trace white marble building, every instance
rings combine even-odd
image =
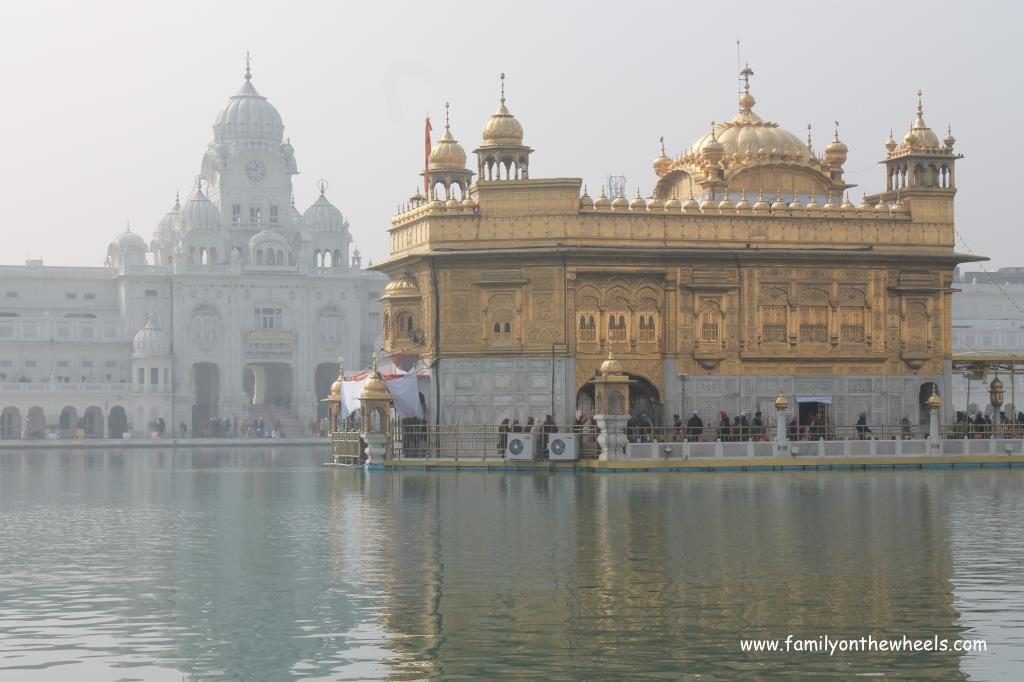
[[[319,183],[320,198],[302,213],[295,208],[291,180],[299,171],[278,110],[255,90],[248,67],[241,87],[218,114],[191,193],[184,202],[177,201],[156,228],[151,242],[129,229],[110,242],[103,267],[54,267],[32,260],[22,266],[0,265],[0,437],[55,434],[70,438],[81,427],[90,438],[145,434],[150,422],[162,418],[171,432],[183,424],[200,436],[212,417],[232,419],[258,416],[287,424],[286,430],[302,432],[337,375],[339,355],[363,367],[379,343],[379,298],[388,278],[362,268],[358,248],[350,255],[352,239],[346,219],[327,199],[326,182]]]
[[[1017,372],[1024,372],[1024,267],[1005,267],[992,272],[980,271],[958,272],[953,285],[958,290],[953,297],[953,321],[952,338],[954,357],[961,354],[980,357],[990,355],[1003,357],[1017,355],[1021,357],[1022,366]],[[990,372],[984,379],[953,373],[953,399],[957,410],[963,410],[971,403],[983,411],[988,404],[988,383],[993,377]],[[1012,395],[1017,391],[1024,391],[1024,381],[1016,381],[1015,390],[1008,375],[1000,376],[1005,385],[1005,401],[1010,404]],[[1018,404],[1024,404],[1024,397],[1016,399]]]

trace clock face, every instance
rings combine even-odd
[[[266,169],[264,164],[258,160],[252,160],[247,163],[245,167],[245,174],[252,182],[259,182],[266,176]]]

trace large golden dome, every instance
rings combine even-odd
[[[923,119],[922,90],[918,90],[918,104],[916,117],[910,128],[903,138],[903,148],[916,151],[925,150],[936,150],[940,148],[939,140],[937,136],[925,123]]]

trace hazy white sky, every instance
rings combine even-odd
[[[1024,5],[1011,2],[732,2],[399,2],[55,2],[35,0],[0,4],[0,127],[7,139],[0,175],[3,203],[4,264],[39,256],[54,265],[101,265],[108,241],[129,221],[147,240],[179,190],[186,195],[209,140],[214,116],[242,82],[244,51],[253,53],[253,84],[280,110],[302,173],[294,181],[300,210],[315,198],[317,178],[330,179],[329,197],[349,218],[357,246],[376,262],[386,257],[386,231],[394,208],[420,184],[423,116],[429,111],[439,131],[446,99],[452,103],[452,132],[471,151],[497,102],[498,72],[506,71],[508,105],[525,127],[525,142],[534,148],[530,175],[583,177],[593,191],[609,173],[627,175],[630,193],[649,193],[655,178],[650,167],[663,134],[670,154],[690,146],[715,121],[732,117],[736,110],[736,45],[756,72],[751,84],[760,114],[801,136],[812,122],[816,150],[824,148],[836,118],[850,151],[846,177],[868,193],[881,189],[883,144],[891,126],[899,139],[912,121],[918,87],[925,91],[925,121],[942,136],[948,122],[959,142],[957,225],[973,251],[992,257],[990,267],[1024,264],[1016,150],[1005,148],[1020,115],[1020,34]]]

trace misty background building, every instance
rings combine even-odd
[[[148,241],[130,227],[110,241],[102,267],[52,267],[39,260],[0,267],[0,435],[5,438],[56,433],[68,438],[80,426],[91,438],[146,433],[149,423],[162,418],[173,431],[182,423],[201,436],[212,418],[280,420],[288,435],[296,435],[321,409],[318,404],[338,374],[338,356],[364,367],[379,339],[379,299],[387,277],[364,269],[344,215],[328,199],[328,182],[318,180],[319,198],[302,213],[295,206],[291,187],[299,168],[278,110],[255,90],[248,64],[242,85],[215,116],[213,134],[187,198],[176,199]]]

